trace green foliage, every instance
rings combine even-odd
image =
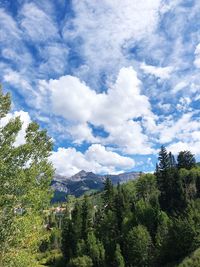
[[[196,163],[196,161],[194,155],[189,151],[182,151],[180,152],[179,153],[177,159],[177,165],[178,169],[184,168],[189,170],[194,167],[195,167]]]
[[[120,245],[118,244],[117,243],[116,247],[114,259],[114,263],[116,267],[125,267],[125,264],[123,256],[121,252]]]
[[[3,94],[1,84],[0,87],[0,119],[6,116],[6,114],[10,111],[11,101],[10,95],[8,93],[5,95]]]
[[[99,267],[103,267],[105,262],[105,251],[102,242],[101,242],[98,240],[96,238],[93,232],[91,232],[88,234],[87,243],[87,253],[92,259],[94,266]]]
[[[188,257],[183,260],[177,267],[199,267],[200,265],[200,248],[194,251],[196,252],[193,253]]]
[[[84,256],[79,257],[71,259],[69,265],[69,267],[91,267],[93,266],[92,259],[89,257],[84,255]]]
[[[58,250],[48,250],[44,253],[42,253],[37,256],[38,262],[42,265],[40,266],[45,266],[62,267],[66,267],[65,261],[64,261],[62,253]]]
[[[136,182],[136,192],[138,199],[142,199],[145,201],[149,201],[154,195],[158,196],[159,192],[157,188],[157,185],[156,176],[152,174],[144,174],[139,177],[139,178]]]
[[[158,169],[159,171],[163,172],[169,169],[170,167],[170,157],[165,147],[163,146],[161,146],[161,151],[160,149],[158,160],[159,160]]]
[[[83,239],[86,239],[88,235],[91,225],[92,217],[91,208],[91,204],[88,198],[89,197],[85,195],[84,198],[81,209],[82,228],[82,234],[81,234]]]
[[[169,213],[181,212],[186,206],[186,201],[182,178],[179,174],[178,169],[172,164],[170,164],[170,158],[174,158],[172,154],[169,155],[164,147],[161,147],[161,150],[159,154],[159,163],[158,168],[156,172],[157,182],[160,193],[159,200],[161,208]]]
[[[174,156],[162,146],[159,156],[159,162],[155,174],[142,174],[137,180],[128,182],[122,185],[119,184],[114,188],[109,179],[105,180],[105,187],[102,193],[77,199],[73,199],[73,205],[69,202],[67,206],[71,207],[71,213],[69,207],[66,210],[62,232],[63,239],[62,246],[63,255],[65,255],[66,263],[77,264],[72,266],[80,266],[85,264],[85,256],[93,266],[118,267],[134,267],[138,266],[151,267],[170,266],[175,267],[185,257],[200,246],[200,177],[200,168],[196,166],[192,168],[178,168]]]
[[[157,265],[155,266],[161,266],[162,264],[162,262],[167,262],[168,260],[166,256],[166,249],[168,240],[169,228],[171,224],[171,221],[169,217],[165,212],[161,211],[158,216],[158,224],[155,239],[155,247],[154,260]]]
[[[13,266],[17,267],[26,266],[35,266],[33,255],[37,249],[40,242],[46,238],[48,234],[44,231],[42,210],[49,205],[51,194],[49,185],[53,174],[53,169],[51,164],[49,163],[48,158],[52,149],[52,144],[51,139],[47,136],[46,131],[40,129],[36,123],[30,123],[26,131],[25,143],[16,147],[15,141],[18,134],[21,129],[22,123],[18,117],[9,121],[5,126],[0,128],[0,223],[0,266],[5,265],[6,267]],[[8,94],[4,96],[0,89],[0,118],[4,118],[10,109],[10,98]],[[28,261],[30,265],[26,265]]]
[[[145,227],[141,225],[139,225],[130,230],[126,238],[127,256],[127,265],[131,267],[135,267],[139,266],[143,267],[145,266],[149,266],[150,261],[151,249],[152,243],[151,238],[149,233]]]
[[[104,205],[106,206],[106,210],[110,210],[108,209],[112,208],[113,203],[114,189],[111,181],[108,177],[105,182],[104,187],[103,195]]]

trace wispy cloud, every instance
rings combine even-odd
[[[59,37],[56,25],[54,23],[50,17],[33,3],[26,3],[22,8],[19,14],[20,20],[20,26],[25,34],[25,38],[28,38],[30,41],[39,43],[44,42],[51,40],[54,40]]]

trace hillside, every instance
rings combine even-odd
[[[199,266],[200,214],[200,168],[196,163],[194,156],[188,151],[180,152],[176,158],[163,147],[161,147],[157,168],[155,174],[142,174],[138,178],[123,182],[131,177],[130,173],[116,176],[100,176],[82,171],[70,178],[68,182],[80,183],[92,179],[102,181],[104,186],[101,192],[89,196],[86,194],[78,198],[70,197],[68,201],[61,206],[54,209],[47,222],[51,231],[51,242],[47,245],[46,252],[41,254],[42,263],[46,266],[73,267],[141,267],[187,267]],[[113,178],[113,182],[122,181],[115,187],[109,178]]]

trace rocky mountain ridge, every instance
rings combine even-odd
[[[52,182],[51,186],[54,192],[53,202],[61,201],[65,201],[67,195],[73,195],[77,197],[81,196],[82,195],[87,192],[89,192],[88,193],[97,191],[102,190],[104,185],[104,181],[108,178],[109,178],[115,186],[118,183],[123,183],[137,178],[140,174],[140,172],[130,172],[113,175],[109,174],[105,175],[94,174],[93,172],[87,172],[83,170],[70,177],[67,177],[59,175],[55,175],[55,176]]]

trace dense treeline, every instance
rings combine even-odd
[[[155,174],[144,174],[135,181],[131,181],[123,185],[113,186],[108,178],[105,182],[105,187],[98,200],[97,205],[91,204],[96,196],[91,197],[86,196],[81,200],[76,200],[73,208],[68,204],[66,210],[63,224],[61,248],[65,259],[65,266],[74,267],[87,266],[104,267],[102,266],[117,267],[170,266],[176,266],[187,256],[200,246],[200,169],[196,164],[194,156],[188,151],[184,151],[179,153],[176,161],[173,155],[166,150],[165,147],[161,147]]]

